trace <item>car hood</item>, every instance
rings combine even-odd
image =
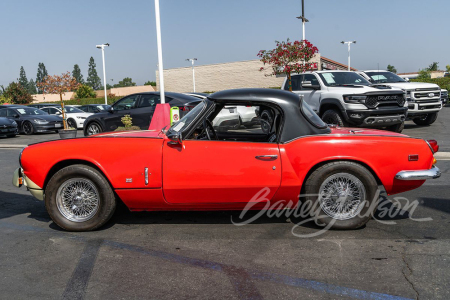
[[[438,85],[430,83],[416,82],[401,82],[397,83],[386,83],[381,85],[388,85],[393,87],[398,88],[405,90],[411,91],[411,90],[427,88],[434,88],[438,90],[440,90],[440,88]]]
[[[94,135],[89,136],[89,138],[93,138],[112,137],[139,137],[146,138],[144,137],[163,138],[165,134],[160,131],[152,130],[134,130],[132,131],[117,131],[102,133]]]
[[[409,137],[406,135],[402,134],[384,130],[371,129],[363,128],[349,128],[337,127],[335,128],[331,128],[331,134],[340,135],[362,135],[383,136],[390,136],[405,137]]]
[[[6,125],[9,126],[12,124],[12,121],[9,119],[8,118],[0,117],[0,126]]]
[[[383,92],[403,92],[400,88],[394,87],[390,88],[385,86],[385,87],[379,86],[381,87],[371,86],[366,86],[360,85],[362,86],[353,86],[343,87],[331,86],[327,89],[331,92],[336,92],[344,94],[362,94],[366,93]]]
[[[62,119],[60,116],[50,115],[21,115],[21,119],[27,120],[36,119],[43,119],[43,120],[51,122],[56,121],[62,121]]]

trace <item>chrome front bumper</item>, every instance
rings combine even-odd
[[[19,188],[23,185],[25,185],[30,192],[36,199],[40,200],[44,200],[44,192],[42,188],[41,188],[32,181],[27,177],[26,177],[21,168],[19,168],[14,171],[13,175],[12,184],[17,187]]]
[[[427,170],[421,170],[405,171],[401,171],[396,174],[395,179],[402,180],[420,180],[435,179],[440,177],[441,176],[441,172],[438,167],[434,166],[431,169]]]

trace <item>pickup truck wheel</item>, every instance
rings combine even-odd
[[[438,115],[438,113],[433,113],[426,115],[427,116],[421,118],[417,118],[413,119],[413,122],[418,125],[423,126],[429,125],[433,124],[436,120]]]
[[[57,172],[50,180],[45,190],[45,202],[46,208],[52,220],[60,227],[69,231],[88,231],[97,229],[106,223],[114,213],[116,206],[115,196],[107,180],[94,168],[84,165],[73,165],[64,168]]]
[[[404,127],[404,122],[401,123],[387,127],[387,130],[392,131],[397,133],[401,133],[403,131]]]
[[[346,121],[345,120],[338,111],[333,109],[329,109],[323,113],[322,118],[323,121],[328,124],[333,124],[342,127],[346,127],[347,125]]]
[[[366,224],[372,216],[378,204],[378,188],[377,182],[369,170],[357,163],[346,161],[338,161],[325,164],[317,169],[310,175],[305,184],[305,193],[307,196],[301,201],[305,205],[309,202],[308,206],[312,207],[311,215],[319,226],[328,226],[334,229],[356,229]]]

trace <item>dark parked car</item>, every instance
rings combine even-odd
[[[33,107],[39,109],[46,107],[53,106],[57,105],[58,104],[44,103],[39,103],[37,104],[31,104],[27,106],[29,107]]]
[[[5,117],[0,117],[0,137],[14,137],[17,133],[17,122],[13,120],[11,120]],[[0,116],[2,111],[3,110],[0,110]]]
[[[86,104],[88,105],[84,105],[77,107],[79,109],[89,113],[97,113],[106,111],[111,107],[110,105],[102,104]]]
[[[36,108],[18,105],[5,105],[0,107],[0,117],[5,117],[16,122],[18,128],[18,132],[22,132],[28,135],[39,132],[48,132],[52,131],[56,132],[63,127],[63,122],[61,117],[57,116],[53,116],[46,113]]]
[[[155,109],[156,105],[160,103],[160,97],[159,92],[145,92],[147,93],[132,94],[121,99],[114,103],[108,111],[97,113],[91,116],[85,121],[84,130],[84,135],[87,136],[103,132],[113,131],[122,125],[121,118],[126,115],[130,115],[134,126],[137,126],[144,130],[149,128],[150,122]],[[201,102],[201,99],[179,93],[174,93],[168,92],[165,93],[166,103],[169,103],[171,107],[176,106],[180,108],[180,113],[181,117],[191,109]]]

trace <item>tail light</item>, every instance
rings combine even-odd
[[[433,154],[439,151],[439,146],[437,141],[435,140],[426,140],[426,141],[433,153]]]

